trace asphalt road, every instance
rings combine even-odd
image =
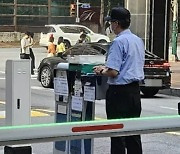
[[[31,79],[32,102],[31,106],[32,114],[32,123],[47,123],[54,122],[54,93],[52,89],[46,89],[41,87],[40,83],[36,80],[36,76],[32,76]],[[162,133],[154,134],[142,135],[143,150],[145,154],[180,154],[180,132],[172,132],[170,133]],[[153,98],[142,98],[142,117],[152,116],[169,115],[177,115],[177,104],[180,100],[178,97],[168,96],[159,94]],[[0,125],[3,126],[5,121],[4,117],[5,103],[5,63],[7,59],[19,59],[19,49],[0,49],[0,55],[1,53],[0,59],[1,63],[0,64]],[[110,142],[109,138],[102,138],[98,139],[95,139],[94,149],[94,153],[105,154],[109,154]],[[53,143],[43,143],[39,144],[32,144],[33,149],[33,153],[38,154],[51,154],[53,147]],[[106,119],[105,110],[105,100],[96,101],[96,120]],[[38,66],[40,61],[46,56],[46,50],[43,48],[33,49],[36,57],[36,67]],[[2,146],[0,149],[4,149]]]

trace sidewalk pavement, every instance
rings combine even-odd
[[[179,96],[180,98],[180,61],[176,62],[169,62],[171,67],[170,68],[171,72],[172,70],[171,79],[171,88],[169,89],[160,90],[160,92],[158,93],[164,94],[176,96]]]

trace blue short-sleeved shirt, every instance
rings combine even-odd
[[[144,72],[143,68],[144,68],[145,55],[145,51],[144,44],[142,40],[142,39],[135,35],[128,29],[122,31],[113,41],[109,49],[108,55],[106,63],[106,67],[113,69],[118,71],[119,73],[115,78],[109,77],[108,80],[108,84],[113,85],[121,85],[128,84],[135,81],[139,81],[144,79]]]

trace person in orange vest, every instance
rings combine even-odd
[[[56,50],[55,46],[53,42],[54,42],[54,38],[52,34],[49,39],[48,49],[48,53],[47,57],[51,57],[55,56],[56,52]]]

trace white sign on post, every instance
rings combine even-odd
[[[64,96],[68,96],[69,92],[68,90],[68,86],[67,75],[65,71],[63,71],[61,72],[59,77],[54,78],[54,88],[55,94]]]
[[[95,100],[95,87],[91,86],[84,86],[84,100],[87,101],[94,102]]]
[[[54,88],[55,94],[64,96],[68,96],[68,84],[66,79],[59,77],[61,78],[54,78]]]
[[[72,109],[78,111],[82,111],[83,97],[72,96]]]
[[[89,3],[83,3],[82,5],[81,3],[81,8],[90,8],[91,7]]]

